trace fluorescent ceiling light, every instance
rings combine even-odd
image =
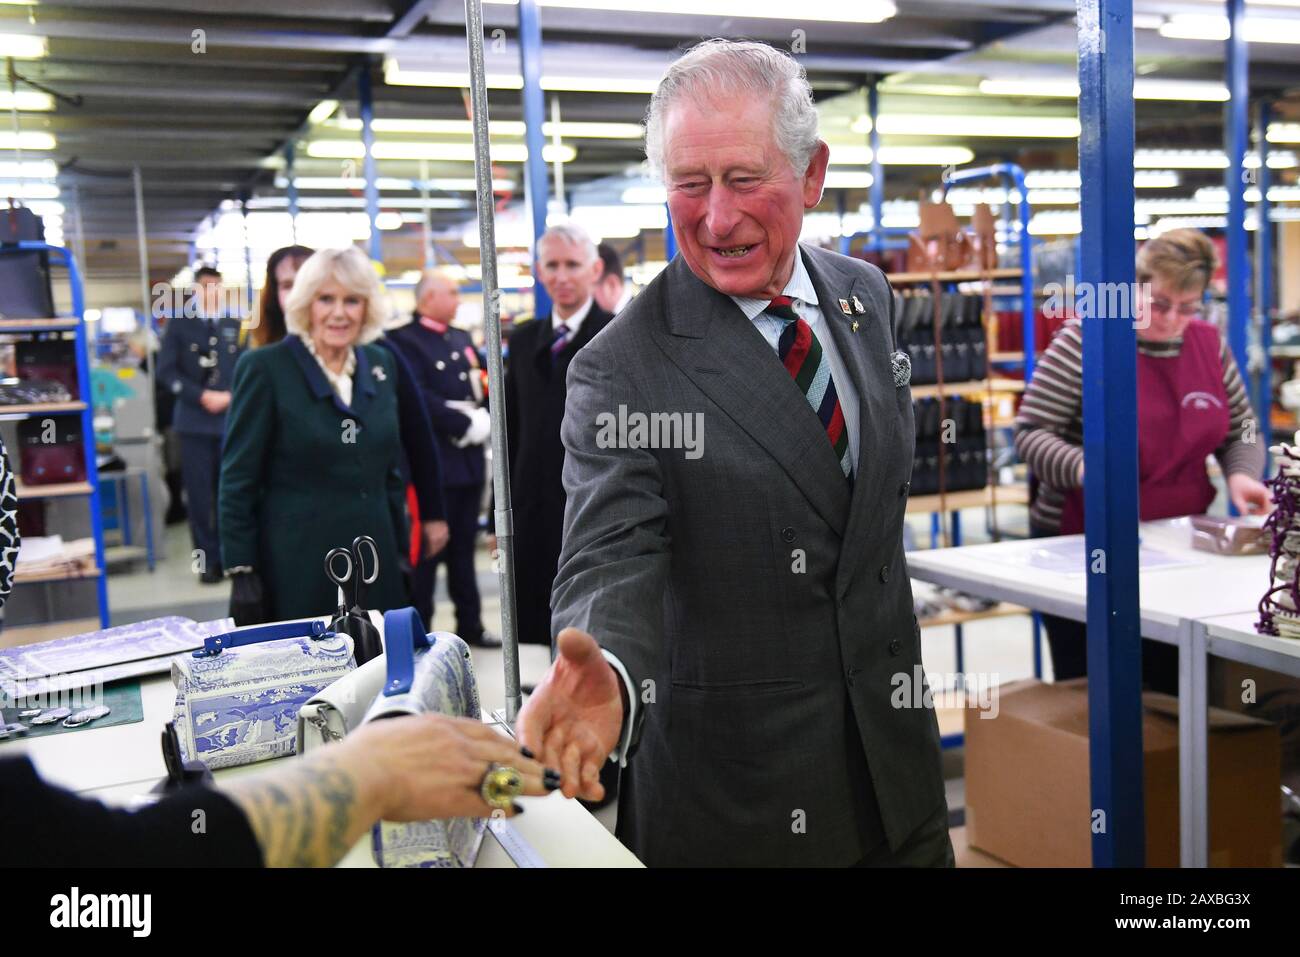
[[[1222,83],[1194,81],[1137,78],[1134,82],[1134,98],[1144,100],[1223,102],[1229,100],[1229,91]],[[990,78],[980,81],[980,92],[988,95],[1077,98],[1079,94],[1078,82],[1070,79],[1048,80]]]
[[[34,59],[46,57],[48,53],[48,44],[46,38],[25,34],[18,34],[0,33],[0,57],[10,57],[18,59]]]
[[[460,209],[470,208],[470,200],[450,197],[432,197],[425,201],[419,198],[412,199],[384,197],[381,201],[382,206],[394,209],[418,209],[427,208]],[[367,204],[365,197],[354,196],[334,197],[299,197],[298,202],[299,209],[365,209]],[[259,209],[284,209],[288,207],[288,196],[265,196],[250,199],[248,205],[250,210]]]
[[[54,107],[54,100],[50,94],[38,91],[22,90],[15,92],[5,90],[0,92],[0,110],[39,111],[52,111]]]
[[[1026,187],[1031,190],[1044,189],[1081,189],[1081,178],[1078,170],[1039,170],[1026,172],[1025,177]],[[1135,171],[1135,188],[1174,188],[1180,185],[1181,179],[1175,170],[1140,169]]]
[[[881,146],[880,160],[883,165],[958,166],[968,163],[974,158],[973,152],[964,146]],[[830,163],[837,165],[868,165],[873,161],[871,147],[852,145],[831,144],[830,149]]]
[[[1141,149],[1136,151],[1134,161],[1135,167],[1162,169],[1226,169],[1228,165],[1227,155],[1221,150],[1163,150]],[[1288,169],[1298,165],[1295,153],[1287,151],[1271,151],[1268,156],[1269,169]],[[1245,168],[1259,168],[1259,158],[1257,153],[1246,153]]]
[[[882,114],[878,120],[879,133],[887,135],[929,135],[1043,138],[1078,138],[1080,127],[1078,117],[957,114]],[[870,118],[864,115],[859,117],[851,126],[852,132],[862,134],[870,132],[871,126]]]
[[[19,148],[23,150],[46,151],[55,149],[57,144],[54,136],[48,133],[23,131],[16,135],[10,131],[0,131],[0,149],[14,149]]]
[[[375,224],[378,229],[387,231],[399,229],[404,224],[400,213],[389,211],[383,211],[378,214],[375,219]]]
[[[59,187],[53,183],[30,181],[9,181],[0,183],[0,196],[24,199],[55,199],[59,197],[60,193]]]
[[[1282,123],[1276,122],[1269,125],[1267,133],[1267,141],[1271,143],[1300,143],[1300,123]]]
[[[473,136],[473,126],[470,120],[379,118],[372,121],[372,130],[377,133],[393,133],[459,135]],[[580,138],[639,139],[645,134],[642,126],[636,123],[563,121],[559,125],[559,135]],[[500,121],[489,121],[489,133],[493,135],[522,137],[526,135],[526,124],[521,121]],[[363,127],[360,119],[349,118],[332,124],[334,128],[351,131],[360,131]],[[548,137],[554,135],[555,124],[543,122],[543,134]]]
[[[575,76],[544,74],[541,79],[541,89],[550,91],[652,94],[658,87],[658,78],[638,78],[603,76]],[[469,88],[468,71],[445,71],[401,70],[395,58],[385,59],[384,76],[387,85]],[[492,73],[485,75],[486,86],[491,89],[521,90],[524,83],[519,73]]]
[[[1192,14],[1177,14],[1170,17],[1159,29],[1160,35],[1167,38],[1218,41],[1227,40],[1230,34],[1229,22],[1226,16]],[[1248,42],[1268,43],[1300,44],[1300,19],[1265,18],[1247,16],[1244,21],[1243,34]]]
[[[319,102],[309,113],[307,119],[308,124],[314,126],[328,119],[339,108],[339,101],[335,99],[326,99]]]
[[[824,184],[825,188],[838,189],[869,188],[874,181],[871,173],[866,171],[828,170]]]
[[[1225,207],[1228,202],[1228,193],[1225,186],[1210,186],[1197,189],[1195,195],[1196,200],[1202,202],[1215,202]],[[1278,203],[1283,202],[1300,202],[1300,186],[1271,186],[1268,191],[1268,198],[1270,202]],[[1261,192],[1257,186],[1246,187],[1243,194],[1246,203],[1258,203],[1261,198]]]
[[[57,164],[51,160],[39,160],[20,163],[10,161],[0,162],[0,176],[9,179],[54,179],[58,173]]]
[[[613,11],[618,13],[643,12],[674,16],[694,15],[804,21],[852,23],[879,23],[894,16],[898,10],[892,0],[856,0],[852,3],[845,3],[841,0],[802,0],[796,4],[784,0],[538,0],[539,7]],[[487,2],[515,6],[519,0],[487,0]]]
[[[365,180],[361,177],[294,177],[294,187],[300,190],[359,191],[365,189]],[[427,181],[427,189],[439,191],[477,191],[476,180],[468,178],[432,178]],[[381,193],[403,191],[418,191],[420,187],[419,180],[394,177],[378,177],[375,184]],[[513,181],[506,179],[493,179],[493,191],[508,192],[514,188]],[[279,176],[274,183],[279,188],[287,188],[287,179]]]
[[[1080,192],[1076,189],[1029,189],[1028,194],[1028,203],[1033,207],[1056,205],[1077,205],[1080,201]]]
[[[473,143],[445,143],[381,141],[374,144],[372,155],[377,160],[428,160],[473,162],[476,156]],[[339,159],[360,159],[364,157],[364,145],[358,140],[317,140],[307,143],[307,154],[314,158]],[[527,158],[527,147],[522,144],[490,144],[491,159],[495,162],[524,162]],[[542,151],[545,162],[552,163],[558,158],[561,162],[571,162],[576,156],[576,150],[572,146],[547,144]]]
[[[667,192],[664,186],[634,186],[626,189],[622,192],[621,199],[623,203],[639,205],[660,204],[667,202]]]

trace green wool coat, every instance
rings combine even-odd
[[[292,334],[277,344],[247,352],[238,362],[234,374],[219,486],[219,522],[223,567],[251,566],[260,574],[273,621],[329,614],[337,609],[337,588],[325,575],[324,558],[332,547],[349,547],[357,535],[370,535],[377,543],[380,562],[379,580],[367,588],[366,607],[382,611],[409,604],[398,556],[408,534],[401,474],[396,364],[392,354],[376,345],[357,346],[352,407],[345,406],[302,341]]]

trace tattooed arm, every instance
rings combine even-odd
[[[523,776],[526,795],[547,794],[542,765],[523,757],[514,742],[475,720],[428,715],[386,720],[364,725],[342,741],[303,759],[289,761],[258,776],[232,782],[223,792],[245,813],[268,867],[327,867],[339,861],[377,820],[406,821],[464,816],[485,817],[492,813],[478,793],[482,778],[492,762],[517,768]]]

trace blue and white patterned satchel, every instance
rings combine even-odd
[[[384,637],[387,672],[383,691],[377,696],[366,715],[365,722],[407,714],[436,713],[454,717],[480,718],[480,704],[468,646],[458,636],[443,632],[426,635],[420,616],[411,608],[384,613]],[[457,818],[405,823],[379,822],[373,830],[373,847],[376,863],[381,867],[473,867],[485,829],[485,819]]]
[[[321,690],[355,668],[352,639],[327,631],[325,624],[316,619],[247,628],[207,638],[203,649],[172,660],[172,679],[176,688],[175,723],[184,759],[202,761],[211,769],[242,765],[295,753],[299,708]]]

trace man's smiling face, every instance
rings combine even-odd
[[[670,107],[664,119],[664,161],[668,203],[679,248],[692,271],[707,284],[727,295],[769,299],[781,293],[791,274],[805,211],[820,201],[829,153],[826,144],[819,142],[806,171],[796,172],[778,145],[773,130],[774,105],[769,99],[722,95],[698,103],[686,98]]]

